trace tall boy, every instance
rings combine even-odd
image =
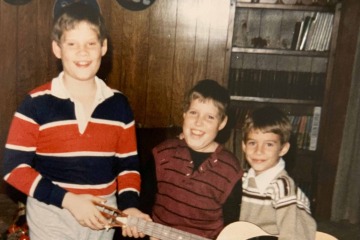
[[[224,226],[224,221],[236,221],[239,216],[239,204],[241,200],[241,182],[242,170],[236,157],[215,141],[218,132],[225,127],[227,120],[227,109],[230,99],[227,90],[213,80],[202,80],[190,90],[186,100],[183,114],[182,139],[169,139],[154,148],[153,153],[155,160],[157,188],[156,198],[152,213],[153,221],[208,238],[215,239]],[[235,217],[230,215],[235,213]]]
[[[277,108],[271,107],[264,107],[256,110],[248,116],[244,123],[242,148],[245,154],[247,161],[251,167],[249,171],[243,175],[243,193],[240,216],[240,221],[247,221],[253,223],[269,233],[274,235],[278,235],[280,240],[315,240],[316,224],[310,213],[310,206],[308,198],[305,195],[295,184],[293,180],[288,174],[285,169],[285,163],[282,158],[288,151],[290,147],[289,141],[291,133],[291,124],[285,114]]]
[[[107,222],[94,203],[106,202],[121,209],[126,213],[151,220],[137,209],[140,181],[135,134],[135,127],[132,112],[125,96],[119,92],[111,89],[100,79],[96,75],[102,59],[107,50],[107,37],[103,19],[99,12],[88,4],[74,3],[63,8],[54,22],[52,48],[54,55],[62,61],[63,71],[50,82],[33,90],[26,97],[16,112],[11,125],[5,151],[4,167],[5,171],[5,181],[17,188],[28,196],[26,207],[31,240],[57,239],[113,239],[113,230],[103,230]],[[136,229],[126,228],[122,234],[138,237]]]

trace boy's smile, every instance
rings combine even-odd
[[[242,147],[248,162],[255,171],[256,175],[258,175],[263,172],[275,166],[278,162],[281,157],[286,154],[290,146],[289,142],[281,146],[280,140],[280,136],[276,134],[269,132],[263,132],[260,130],[252,130],[248,135],[247,141],[242,143]]]

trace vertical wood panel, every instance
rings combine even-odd
[[[122,54],[122,46],[125,45],[123,37],[123,28],[122,30],[124,14],[125,9],[118,4],[114,1],[111,4],[111,9],[110,18],[108,18],[107,24],[109,31],[109,42],[108,44],[109,48],[107,54],[111,60],[111,70],[108,76],[107,83],[112,87],[121,91],[122,91],[121,80],[124,76],[123,77]]]
[[[183,102],[184,95],[192,84],[194,53],[196,37],[196,25],[198,13],[199,11],[197,1],[191,0],[182,0],[178,2],[177,13],[176,38],[175,43],[174,72],[172,88],[171,111],[171,120],[170,124],[181,125],[182,122]]]
[[[98,77],[104,80],[108,84],[109,84],[112,88],[110,80],[109,82],[109,76],[114,69],[113,68],[113,63],[112,54],[113,48],[112,43],[113,45],[112,28],[112,23],[115,21],[112,18],[113,1],[99,0],[97,0],[100,10],[104,19],[109,36],[108,37],[108,50],[106,54],[104,55],[102,59],[100,68],[97,74]]]
[[[38,51],[37,37],[36,35],[38,30],[37,25],[37,15],[39,14],[37,10],[37,1],[31,1],[30,3],[23,5],[18,6],[19,15],[18,16],[18,43],[17,50],[18,48],[17,77],[17,105],[23,100],[26,93],[35,87],[39,81],[36,72],[36,66],[41,67],[39,66]],[[43,59],[41,59],[39,64],[43,64]]]
[[[0,1],[0,50],[1,54],[0,61],[0,82],[1,80],[0,95],[1,100],[0,109],[0,169],[2,172],[2,165],[3,147],[5,144],[8,131],[8,127],[16,107],[16,98],[14,97],[17,91],[16,86],[16,42],[17,34],[16,30],[17,22],[17,9],[8,4],[3,1]]]
[[[188,90],[198,81],[206,78],[207,69],[208,53],[209,44],[210,22],[211,17],[207,9],[208,3],[209,0],[198,0],[198,4],[196,10],[197,14],[198,14],[196,22],[196,39],[194,53],[194,68],[193,66],[194,75],[192,80],[193,81],[189,83]],[[197,6],[192,6],[195,7]]]
[[[177,1],[157,0],[155,8],[151,7],[149,47],[149,57],[148,83],[146,109],[146,126],[150,127],[163,126],[168,126],[170,123],[171,102],[170,102],[173,85],[173,64],[175,48],[175,35],[176,19]]]
[[[122,89],[131,101],[132,107],[136,109],[142,109],[142,107],[146,105],[147,79],[148,54],[149,48],[149,10],[145,10],[137,13],[126,11],[124,15],[124,30],[123,43],[127,43],[127,45],[123,44],[121,48],[123,59],[126,59],[123,62],[123,69],[125,73],[125,80],[122,85]],[[145,123],[145,111],[138,111],[136,114],[137,123]]]
[[[227,38],[229,21],[230,7],[230,0],[222,1],[212,0],[208,7],[210,8],[211,22],[210,34],[209,43],[209,54],[207,72],[207,78],[216,80],[223,85],[226,85],[227,79],[224,79],[225,75],[228,70],[228,66],[225,66],[226,58]]]
[[[36,52],[35,57],[37,61],[41,60],[41,67],[37,67],[34,77],[36,78],[35,81],[38,85],[42,83],[50,80],[57,75],[58,71],[56,63],[58,61],[52,52],[51,43],[51,35],[53,20],[53,11],[49,11],[50,8],[52,10],[55,0],[49,0],[51,1],[34,2],[38,4],[37,5],[37,30],[32,34],[36,34]]]

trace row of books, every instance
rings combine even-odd
[[[314,110],[313,115],[295,116],[292,115],[288,116],[292,124],[293,134],[296,139],[296,142],[298,149],[303,149],[308,150],[315,151],[317,147],[318,134],[320,122],[321,107],[315,107]]]
[[[231,69],[230,71],[229,86],[230,94],[234,96],[247,96],[269,98],[276,98],[291,99],[306,100],[321,101],[323,97],[323,92],[325,81],[325,73],[300,72],[267,70],[249,69]]]
[[[334,14],[326,12],[317,12],[310,16],[306,16],[304,20],[296,23],[295,26],[293,38],[291,48],[293,50],[318,51],[325,51],[329,50],[330,43],[333,24]]]

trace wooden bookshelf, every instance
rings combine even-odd
[[[241,127],[246,114],[256,108],[266,105],[274,105],[286,112],[294,123],[293,130],[297,139],[292,144],[293,151],[286,157],[296,166],[291,174],[298,180],[313,201],[313,206],[316,206],[314,194],[316,190],[316,162],[318,154],[317,141],[319,131],[324,103],[328,101],[326,92],[331,81],[334,55],[340,16],[340,4],[325,6],[273,4],[247,3],[236,1],[234,15],[230,29],[232,37],[232,44],[229,71],[228,87],[231,94],[231,107],[235,117],[235,129],[231,141],[234,151],[244,164],[240,145],[241,139]],[[327,31],[323,30],[321,34],[319,29],[317,41],[325,47],[313,49],[306,47],[306,41],[315,35],[315,18],[321,15],[325,23],[325,16],[329,16]],[[295,40],[296,24],[309,22],[305,39]],[[294,40],[304,41],[302,49],[294,49]],[[314,117],[318,121],[313,127]],[[309,143],[311,137],[313,142],[311,148]],[[314,115],[315,109],[321,112]],[[321,42],[328,40],[327,45]],[[301,129],[299,121],[303,121]],[[307,137],[301,139],[302,134]]]

